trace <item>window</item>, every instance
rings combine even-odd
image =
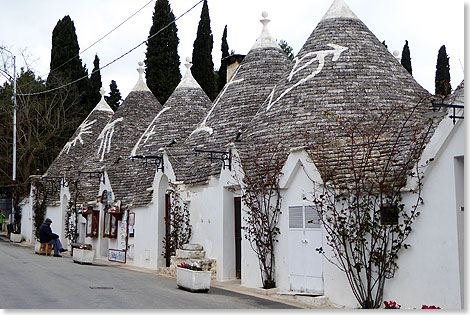
[[[121,214],[112,213],[108,211],[105,210],[104,216],[103,233],[103,237],[113,238],[117,238],[118,225],[118,221],[121,220],[122,216]]]
[[[87,221],[86,232],[86,236],[88,237],[97,238],[98,236],[99,213],[99,211],[89,210],[88,210],[86,216]]]
[[[318,213],[313,205],[306,205],[304,206],[293,206],[289,207],[289,228],[308,228],[306,229],[315,228],[321,228]]]
[[[382,205],[380,209],[381,219],[381,224],[384,225],[398,225],[398,206],[396,205]]]

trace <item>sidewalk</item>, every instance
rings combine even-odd
[[[306,295],[301,295],[290,292],[280,292],[276,289],[267,290],[242,286],[240,280],[223,281],[213,280],[211,282],[211,286],[241,294],[253,296],[273,301],[287,304],[293,306],[306,309],[339,309],[331,304],[326,297],[320,296],[315,297]],[[99,265],[105,265],[139,272],[168,277],[167,275],[160,275],[156,270],[128,265],[116,262],[111,262],[106,260],[94,259],[94,264]],[[23,241],[20,243],[15,243],[10,241],[6,232],[0,232],[0,239],[16,245],[30,248],[34,251],[35,244],[30,242]],[[71,257],[70,251],[68,251],[60,254],[66,257]]]

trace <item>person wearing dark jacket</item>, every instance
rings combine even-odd
[[[39,241],[42,243],[49,243],[53,245],[54,251],[54,257],[62,257],[59,253],[59,252],[63,252],[67,251],[67,250],[63,248],[58,235],[52,232],[50,225],[51,225],[52,221],[50,218],[46,218],[45,222],[40,226],[39,233]]]

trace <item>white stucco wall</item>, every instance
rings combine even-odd
[[[276,285],[280,291],[290,291],[289,266],[289,248],[289,206],[307,205],[311,204],[312,180],[321,183],[321,178],[313,163],[309,162],[307,154],[302,150],[293,150],[289,156],[282,170],[283,175],[280,182],[282,200],[281,209],[281,213],[279,219],[279,227],[281,232],[278,236],[279,241],[275,245],[275,273]],[[248,241],[243,236],[242,245],[242,285],[249,287],[262,287],[262,284],[258,260]],[[302,259],[303,255],[319,255],[315,250],[310,253],[300,253],[298,259]],[[248,210],[242,203],[242,216]]]
[[[21,211],[22,215],[21,222],[21,233],[25,241],[32,242],[35,240],[33,233],[32,220],[32,206],[31,197],[29,197],[21,206]]]
[[[446,119],[433,136],[426,150],[426,159],[434,158],[424,172],[422,196],[424,204],[419,207],[420,215],[412,226],[413,230],[406,242],[412,246],[408,249],[404,249],[399,253],[398,268],[394,278],[385,282],[384,301],[391,300],[395,301],[404,308],[419,308],[423,305],[435,305],[445,309],[458,309],[463,307],[463,258],[463,213],[460,209],[463,204],[463,190],[457,188],[463,184],[462,164],[464,153],[464,125],[462,119],[453,127],[451,119]],[[325,294],[333,303],[353,308],[357,306],[344,274],[331,264],[325,264]],[[416,195],[406,190],[402,195],[405,209],[409,209],[416,201]],[[406,187],[414,187],[412,183]]]
[[[411,244],[411,248],[402,252],[398,263],[399,268],[394,278],[387,283],[384,295],[385,300],[394,299],[405,308],[420,308],[422,304],[431,305],[436,305],[444,309],[456,309],[463,308],[463,293],[461,289],[463,285],[463,257],[459,257],[459,252],[463,256],[463,226],[458,227],[463,221],[463,212],[460,208],[463,204],[463,170],[456,157],[464,157],[464,125],[461,119],[456,125],[447,139],[440,148],[424,175],[422,195],[424,203],[420,208],[420,215],[415,222],[407,243]],[[404,204],[410,204],[416,200],[415,196],[410,193],[404,193]],[[455,169],[457,169],[457,181]]]

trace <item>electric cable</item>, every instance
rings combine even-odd
[[[198,2],[189,9],[169,23],[164,27],[154,34],[139,44],[115,59],[89,74],[90,75],[103,69],[107,67],[121,59],[144,44],[148,42],[152,38],[156,36],[178,20],[192,10],[198,5],[205,0],[201,0]],[[86,75],[82,77],[61,86],[44,91],[40,92],[32,93],[21,94],[17,94],[17,96],[31,96],[40,95],[48,93],[67,87],[89,77]]]
[[[79,54],[71,58],[62,64],[55,68],[51,70],[46,74],[45,74],[39,77],[42,77],[49,76],[49,74],[59,69],[68,63],[76,58],[77,58],[83,53],[98,43],[112,33],[121,26],[129,20],[155,0],[151,0],[148,2],[142,7],[133,14],[127,18],[122,22],[107,33],[99,39],[86,48],[80,51]]]

